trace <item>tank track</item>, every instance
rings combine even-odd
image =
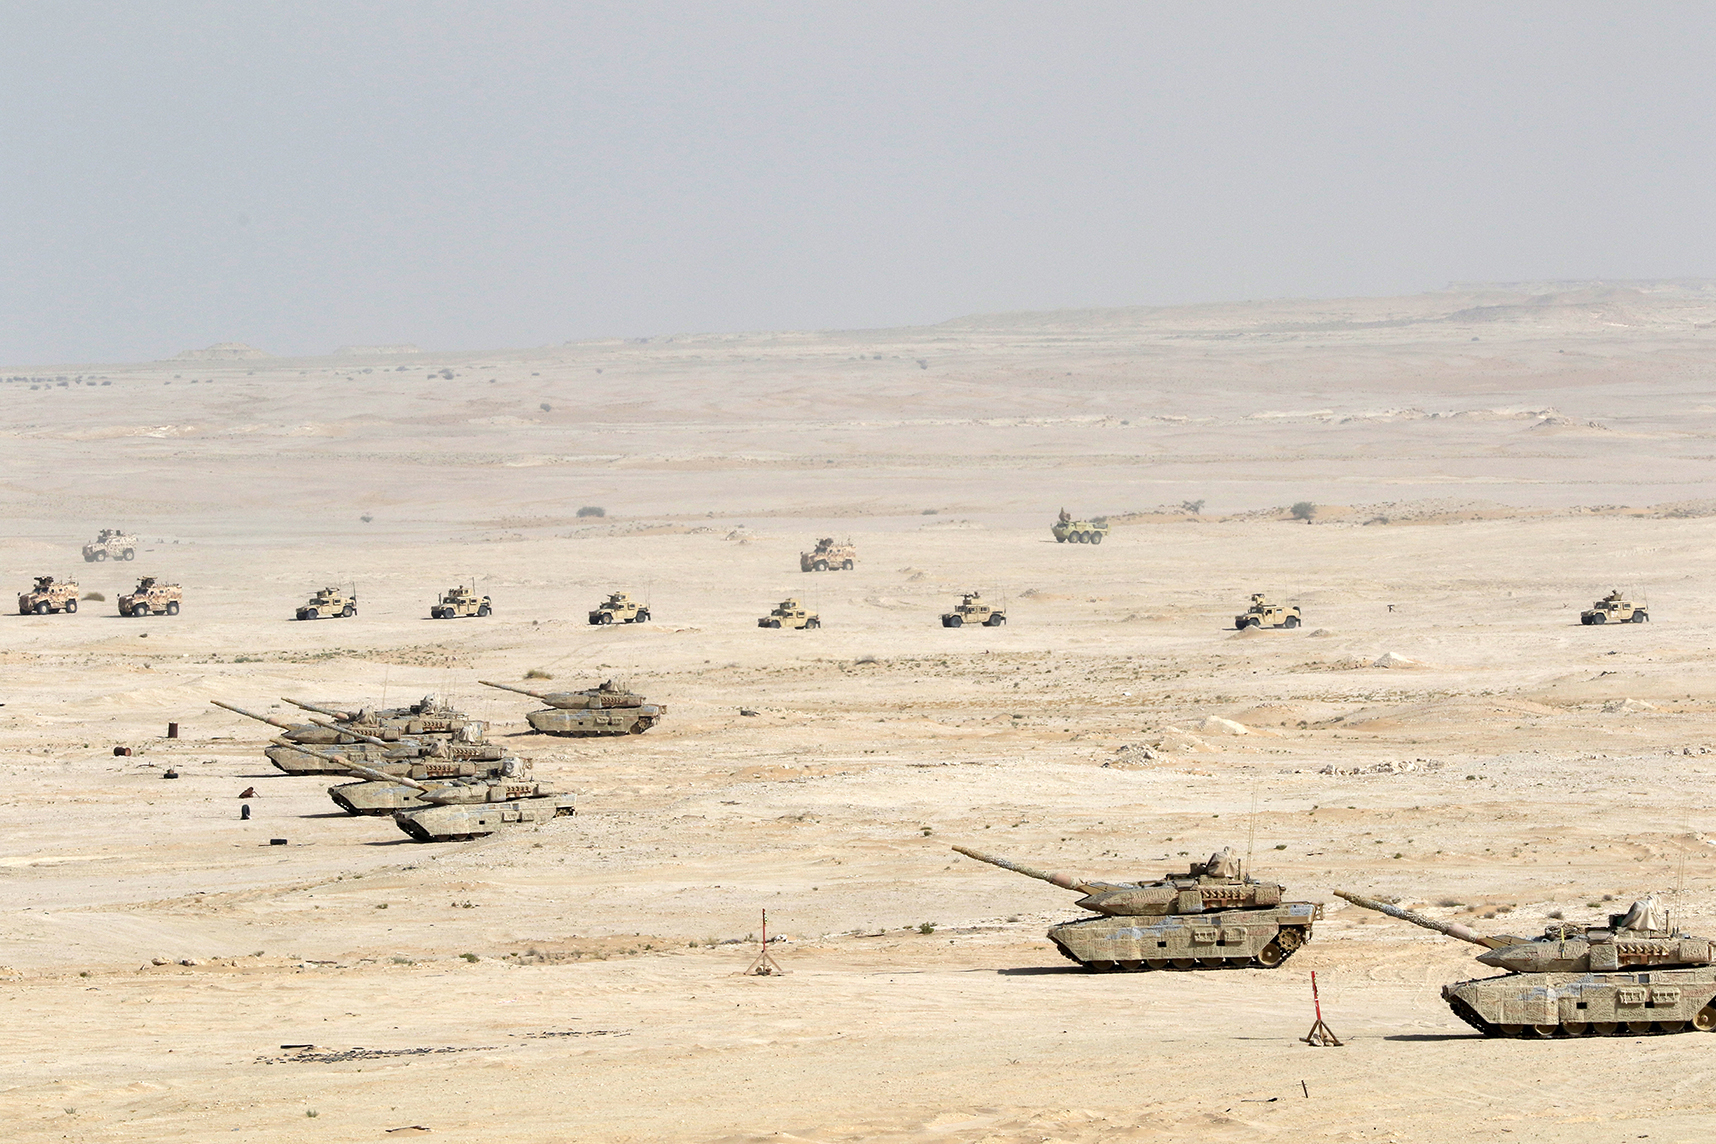
[[[1458,998],[1450,998],[1449,1006],[1456,1016],[1486,1036],[1505,1038],[1528,1039],[1600,1037],[1634,1037],[1706,1031],[1698,1028],[1695,1022],[1680,1021],[1670,1022],[1579,1023],[1573,1028],[1562,1022],[1552,1025],[1500,1025],[1482,1018],[1465,1002]]]
[[[1302,946],[1303,940],[1280,942],[1281,956],[1273,965],[1267,965],[1255,957],[1190,959],[1194,962],[1189,965],[1177,964],[1175,960],[1166,960],[1156,965],[1147,960],[1131,961],[1114,961],[1098,960],[1086,962],[1076,957],[1056,940],[1054,944],[1063,957],[1096,972],[1198,971],[1205,970],[1254,969],[1277,969]],[[1291,931],[1283,931],[1284,937]]]

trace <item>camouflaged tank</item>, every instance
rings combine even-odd
[[[500,761],[504,753],[498,745],[485,742],[486,724],[436,706],[427,697],[423,704],[380,711],[365,709],[363,720],[292,723],[213,699],[215,705],[281,729],[284,733],[273,740],[263,753],[279,770],[292,775],[345,773],[343,768],[291,748],[299,745],[338,746],[362,764],[406,770],[413,760],[430,757],[473,762]],[[335,710],[286,699],[290,703],[321,713]]]
[[[1230,850],[1224,849],[1205,862],[1191,864],[1187,873],[1149,882],[1107,883],[1039,870],[957,845],[958,853],[1086,895],[1075,904],[1101,915],[1055,925],[1047,935],[1066,958],[1097,971],[1165,969],[1276,968],[1311,937],[1312,924],[1323,916],[1320,903],[1283,901],[1283,886],[1249,879]]]
[[[524,772],[487,778],[425,780],[390,775],[335,754],[331,758],[345,764],[345,769],[372,783],[410,788],[421,805],[404,807],[393,812],[394,823],[412,839],[422,842],[468,841],[514,826],[537,824],[575,814],[575,796],[547,788]]]
[[[526,717],[533,729],[544,733],[573,737],[588,737],[644,733],[655,725],[666,712],[665,705],[648,703],[644,697],[611,679],[597,687],[578,691],[542,692],[507,684],[478,680],[484,685],[533,697],[549,704],[549,708],[528,713]]]
[[[371,770],[389,776],[387,782],[372,780],[337,785],[328,789],[329,798],[351,815],[378,815],[424,804],[407,780],[430,781],[529,779],[530,763],[505,755],[499,744],[464,745],[440,738],[398,743],[347,731],[357,742],[397,752],[379,762],[362,764]],[[341,760],[349,757],[350,746],[313,747],[291,744],[293,753],[314,755],[336,767],[336,773],[350,773]],[[416,755],[398,754],[402,746],[415,742]]]
[[[1338,889],[1334,893],[1349,902],[1485,948],[1476,961],[1508,972],[1443,986],[1442,996],[1456,1015],[1488,1036],[1522,1037],[1636,1036],[1645,1034],[1716,1030],[1716,942],[1683,934],[1670,924],[1654,894],[1634,903],[1626,913],[1609,915],[1606,926],[1550,925],[1541,937],[1482,934],[1460,923],[1429,918],[1414,911]]]

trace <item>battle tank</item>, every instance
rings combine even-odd
[[[1047,935],[1066,958],[1095,970],[1276,968],[1309,939],[1313,923],[1322,918],[1322,905],[1310,902],[1283,902],[1283,886],[1250,878],[1228,848],[1204,862],[1191,864],[1186,875],[1171,874],[1156,881],[1109,883],[1040,870],[961,846],[952,847],[961,854],[1086,895],[1075,904],[1100,915],[1055,925]]]
[[[542,692],[507,684],[478,680],[484,685],[533,697],[549,704],[548,708],[528,713],[526,717],[530,725],[539,732],[572,737],[587,737],[644,733],[655,725],[666,712],[665,705],[650,703],[615,680],[608,680],[597,687],[578,691]]]
[[[386,815],[398,810],[433,805],[421,799],[418,784],[426,782],[436,786],[464,781],[531,781],[531,763],[513,756],[491,760],[473,761],[426,755],[407,760],[391,759],[384,762],[357,764],[366,768],[362,781],[340,784],[327,788],[331,801],[353,817]],[[349,746],[315,747],[291,744],[288,750],[313,757],[329,766],[328,773],[351,774]]]
[[[1519,1037],[1618,1036],[1716,1030],[1716,942],[1686,935],[1671,925],[1654,894],[1634,903],[1626,913],[1609,915],[1606,926],[1552,925],[1536,938],[1503,934],[1485,935],[1457,922],[1443,921],[1354,893],[1336,890],[1336,895],[1358,905],[1485,948],[1476,961],[1508,972],[1443,986],[1442,995],[1456,1015],[1486,1035]]]
[[[281,729],[285,734],[274,739],[263,753],[280,770],[291,775],[344,773],[344,768],[292,749],[298,745],[337,746],[360,762],[389,769],[407,769],[413,760],[427,757],[474,762],[500,761],[504,753],[500,746],[483,742],[485,726],[480,722],[459,720],[456,731],[424,731],[415,717],[402,725],[413,733],[401,736],[397,715],[388,712],[384,722],[333,724],[325,722],[292,723],[213,699],[215,705]]]
[[[422,805],[404,807],[393,812],[395,824],[414,840],[422,842],[466,841],[491,834],[508,826],[533,824],[575,814],[575,799],[571,794],[550,790],[527,775],[504,775],[491,778],[464,778],[426,781],[404,776],[393,776],[334,754],[331,760],[343,763],[348,771],[374,783],[411,788]]]

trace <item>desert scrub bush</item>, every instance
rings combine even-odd
[[[599,518],[605,517],[606,513],[605,508],[598,506],[582,506],[576,511],[576,516],[580,518],[593,517]]]

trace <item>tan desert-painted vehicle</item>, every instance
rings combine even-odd
[[[1294,629],[1300,626],[1302,620],[1300,607],[1282,605],[1270,602],[1265,593],[1252,593],[1248,610],[1235,616],[1234,623],[1236,629],[1265,627]]]
[[[118,606],[121,615],[141,618],[159,614],[176,615],[180,610],[182,599],[182,588],[176,584],[159,584],[155,577],[143,577],[138,582],[134,590],[119,597]]]
[[[984,600],[979,592],[964,593],[960,603],[949,613],[944,613],[941,617],[942,627],[957,628],[970,624],[981,624],[985,626],[996,627],[1004,625],[1007,621],[1004,609],[993,607]]]
[[[853,570],[856,560],[856,549],[850,540],[838,543],[832,538],[820,538],[811,551],[800,553],[801,571]]]
[[[320,589],[306,604],[296,609],[296,620],[313,620],[321,618],[342,618],[354,616],[357,610],[357,598],[355,590],[349,594],[333,585]]]
[[[757,623],[760,628],[777,629],[815,629],[820,627],[819,615],[807,611],[797,598],[788,598],[776,606],[769,615],[759,618]]]
[[[84,545],[82,549],[83,559],[87,562],[96,562],[110,559],[130,561],[134,559],[137,545],[137,538],[133,535],[126,534],[117,529],[101,529],[95,542]]]
[[[78,607],[78,583],[57,581],[51,576],[36,577],[33,588],[18,596],[18,609],[20,614],[76,613]]]
[[[1111,529],[1108,520],[1104,517],[1099,517],[1092,520],[1074,520],[1064,508],[1060,512],[1056,523],[1051,530],[1057,542],[1100,544]]]
[[[478,596],[473,589],[462,586],[447,589],[436,604],[431,606],[431,618],[442,619],[465,617],[488,617],[492,612],[490,596]]]
[[[648,622],[651,616],[647,605],[641,604],[632,598],[624,591],[613,592],[600,606],[588,612],[588,623],[592,625],[610,625],[614,623],[637,623]]]
[[[1624,599],[1617,589],[1594,603],[1592,608],[1581,613],[1581,624],[1587,625],[1622,622],[1642,623],[1648,622],[1649,616],[1645,607]]]
[[[544,692],[508,684],[478,680],[485,685],[533,697],[549,704],[548,708],[528,713],[526,718],[533,729],[548,734],[576,737],[608,736],[643,733],[655,725],[666,713],[665,705],[652,703],[619,681],[610,679],[597,687],[575,691]]]

